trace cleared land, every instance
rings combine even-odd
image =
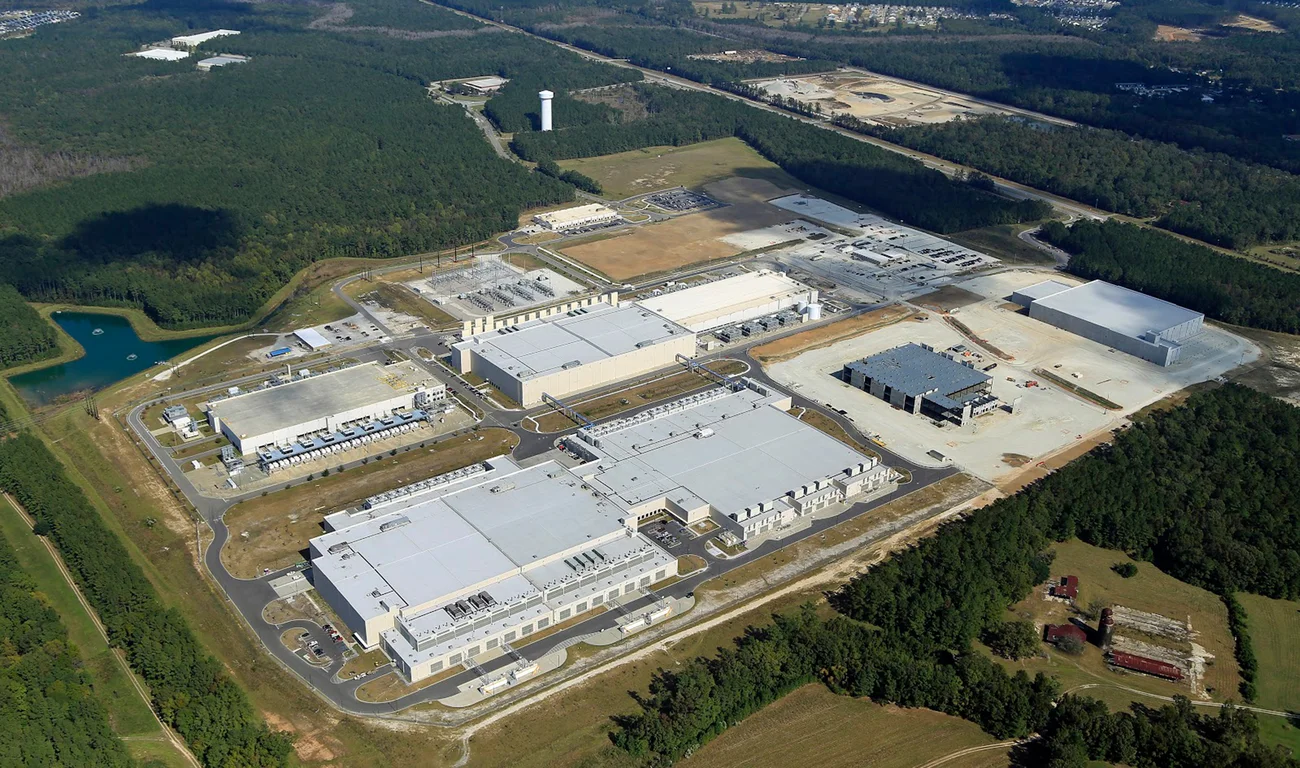
[[[1020,232],[1031,228],[1032,225],[997,225],[944,235],[947,239],[974,250],[994,256],[1005,262],[1041,265],[1054,263],[1053,258],[1046,252],[1027,243],[1019,238]]]
[[[819,411],[797,407],[788,411],[802,421],[855,449],[879,458],[879,454],[871,450],[852,438],[840,424]]]
[[[1174,26],[1161,24],[1157,26],[1156,30],[1153,37],[1155,41],[1166,42],[1198,42],[1204,39],[1202,34],[1196,30]]]
[[[706,184],[734,177],[766,180],[779,188],[800,188],[804,186],[737,138],[726,138],[679,147],[654,147],[597,157],[559,161],[562,168],[577,170],[597,180],[608,195],[615,198],[624,198],[677,186],[700,190]]]
[[[782,362],[796,357],[804,352],[829,346],[836,343],[902,320],[915,313],[903,305],[891,305],[792,335],[752,348],[749,353],[755,360],[764,365]]]
[[[1233,19],[1224,23],[1224,26],[1246,29],[1255,32],[1282,33],[1285,31],[1273,23],[1267,20],[1243,14],[1239,14]]]
[[[397,455],[283,491],[241,503],[230,510],[224,519],[232,534],[221,553],[222,561],[230,572],[238,578],[255,578],[264,568],[279,569],[300,561],[308,539],[321,533],[321,521],[325,515],[359,502],[370,495],[465,466],[495,456],[509,453],[519,441],[514,434],[504,429],[485,429],[438,442],[426,448],[414,447]]]
[[[1079,577],[1079,597],[1074,603],[1083,609],[1096,600],[1101,605],[1116,605],[1159,614],[1180,621],[1189,621],[1196,636],[1192,641],[1214,656],[1207,666],[1203,682],[1213,700],[1240,699],[1238,670],[1234,655],[1234,642],[1227,626],[1227,610],[1216,595],[1172,578],[1149,563],[1137,562],[1138,574],[1126,580],[1110,569],[1113,564],[1131,561],[1124,553],[1091,546],[1075,539],[1054,545],[1056,556],[1051,568],[1053,578],[1071,574]],[[1026,670],[1031,675],[1039,671],[1058,676],[1066,690],[1083,685],[1124,686],[1166,696],[1181,694],[1197,699],[1186,682],[1174,683],[1135,673],[1110,672],[1106,667],[1100,649],[1089,644],[1079,656],[1068,656],[1043,646],[1048,656],[1016,662],[999,660],[1010,668]],[[1045,588],[1040,587],[1010,610],[1014,617],[1031,620],[1040,626],[1044,623],[1067,623],[1071,617],[1079,617],[1067,603],[1045,597]],[[1104,696],[1095,691],[1088,694],[1106,699],[1113,707],[1129,700],[1151,702],[1126,691],[1114,691]],[[1139,639],[1161,645],[1160,639],[1143,636]]]
[[[1296,653],[1295,640],[1300,634],[1300,602],[1279,600],[1244,593],[1238,595],[1238,599],[1247,610],[1250,632],[1259,667],[1257,679],[1258,706],[1295,712],[1300,711],[1300,653]]]
[[[994,744],[995,740],[968,721],[928,710],[876,705],[873,701],[834,694],[818,683],[796,690],[727,731],[682,763],[688,768],[748,768],[752,766],[812,765],[827,768],[869,766],[873,768],[911,768],[967,748]],[[1006,766],[1007,759],[1005,750],[991,750],[949,763],[970,768],[977,766]]]
[[[373,291],[358,297],[364,300],[373,300],[392,311],[418,318],[432,328],[445,328],[455,326],[458,321],[454,317],[418,296],[407,287],[399,283],[379,282]]]
[[[564,254],[616,280],[624,280],[643,275],[657,273],[733,256],[742,252],[741,248],[721,239],[727,236],[788,222],[795,218],[794,214],[768,204],[766,200],[782,194],[782,189],[763,179],[732,178],[707,185],[705,191],[717,199],[729,197],[738,201],[721,208],[679,216],[666,221],[618,231],[615,235],[563,247]]]
[[[824,114],[845,114],[880,125],[901,126],[944,123],[958,118],[1007,113],[957,94],[901,81],[873,73],[840,71],[827,73],[759,81],[752,83],[769,94],[794,99],[820,110]]]
[[[570,402],[581,414],[594,421],[610,417],[631,409],[647,405],[660,400],[684,395],[695,390],[714,385],[715,380],[694,372],[685,371],[662,377],[638,386],[585,401]],[[562,413],[554,411],[535,418],[538,432],[557,432],[574,426],[574,422]],[[739,360],[723,360],[708,363],[710,368],[725,375],[742,373],[748,366]]]

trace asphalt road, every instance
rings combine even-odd
[[[250,629],[258,636],[265,648],[322,697],[341,710],[360,715],[389,715],[416,704],[453,695],[459,686],[478,677],[478,671],[464,671],[392,703],[376,704],[362,702],[354,696],[357,688],[376,675],[374,671],[361,680],[339,681],[334,677],[344,665],[341,651],[313,622],[293,621],[277,625],[264,621],[263,608],[276,597],[268,582],[291,568],[250,580],[235,578],[221,562],[220,551],[230,535],[222,516],[237,502],[260,495],[260,489],[229,498],[211,498],[195,487],[142,421],[143,410],[158,402],[179,399],[267,378],[263,373],[155,399],[138,405],[127,414],[127,422],[211,528],[215,538],[203,555],[207,569]],[[675,555],[693,554],[702,557],[709,566],[657,592],[649,592],[626,606],[626,612],[637,612],[661,598],[688,596],[702,583],[764,555],[812,536],[955,473],[957,469],[921,467],[883,448],[873,447],[887,464],[911,472],[912,481],[883,496],[853,505],[836,517],[815,521],[810,528],[780,541],[770,541],[738,559],[718,560],[708,554],[703,539],[685,539],[668,550]],[[512,429],[521,440],[513,455],[520,460],[536,457],[552,449],[556,440],[576,430],[576,425],[564,432],[541,435],[516,427],[525,417],[551,411],[547,406],[508,411],[491,407],[481,396],[436,363],[426,363],[409,351],[418,345],[439,354],[447,351],[441,332],[419,331],[370,346],[360,354],[355,349],[339,352],[339,356],[383,358],[384,350],[402,350],[450,387],[454,394],[482,410],[481,425]],[[519,650],[533,660],[578,638],[615,626],[623,611],[610,611],[587,619]],[[309,630],[327,652],[329,665],[310,664],[279,640],[287,629]],[[773,386],[777,386],[748,355],[748,347],[807,329],[800,325],[789,331],[767,335],[738,347],[725,349],[697,358],[704,362],[721,358],[742,358],[752,366],[748,376]],[[850,420],[794,393],[793,404],[821,412],[865,444],[867,440]],[[488,674],[515,662],[507,655],[481,665]],[[627,387],[622,382],[583,396],[590,396]],[[652,403],[613,417],[624,418],[656,405]],[[360,458],[343,466],[360,466]],[[829,317],[823,322],[832,322],[839,317]]]

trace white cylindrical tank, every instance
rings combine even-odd
[[[810,321],[820,320],[822,315],[822,305],[819,303],[812,303],[807,306],[807,319]]]
[[[808,301],[803,299],[799,299],[796,305],[798,313],[802,314],[806,312],[808,305]]]
[[[552,101],[554,94],[548,90],[539,91],[540,103],[540,127],[541,131],[552,131]]]

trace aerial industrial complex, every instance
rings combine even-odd
[[[318,449],[335,447],[425,418],[425,409],[446,398],[446,387],[412,363],[381,364],[373,362],[314,375],[291,377],[284,383],[240,394],[236,388],[226,397],[207,403],[208,426],[226,437],[241,456],[257,453],[263,465],[309,455]]]
[[[959,425],[971,418],[991,411],[1001,404],[999,399],[991,393],[991,377],[968,363],[960,362],[950,355],[936,352],[931,346],[909,343],[845,365],[841,375],[844,381],[913,414],[922,414],[938,421],[951,421]]]
[[[598,204],[588,204],[540,214],[534,216],[534,221],[550,231],[564,231],[614,222],[620,219],[618,212],[604,205]]]
[[[327,533],[309,542],[316,587],[367,648],[379,643],[409,681],[415,681],[677,575],[677,560],[637,531],[639,521],[664,511],[687,524],[711,520],[747,541],[834,505],[894,486],[895,472],[786,413],[791,399],[750,380],[738,380],[621,420],[580,430],[566,445],[586,461],[568,470],[553,460],[525,468],[503,456],[370,499],[360,508],[326,517]]]

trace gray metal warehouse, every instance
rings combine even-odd
[[[909,343],[845,365],[841,375],[846,383],[914,414],[921,414],[933,419],[951,421],[961,424],[971,417],[981,415],[994,409],[1001,403],[991,392],[991,377],[969,365],[937,352],[927,345]]]
[[[1179,361],[1183,342],[1200,334],[1204,328],[1204,314],[1116,285],[1094,280],[1082,285],[1071,287],[1056,281],[1045,281],[1013,294],[1013,300],[1029,308],[1030,317],[1162,366],[1167,366]]]

